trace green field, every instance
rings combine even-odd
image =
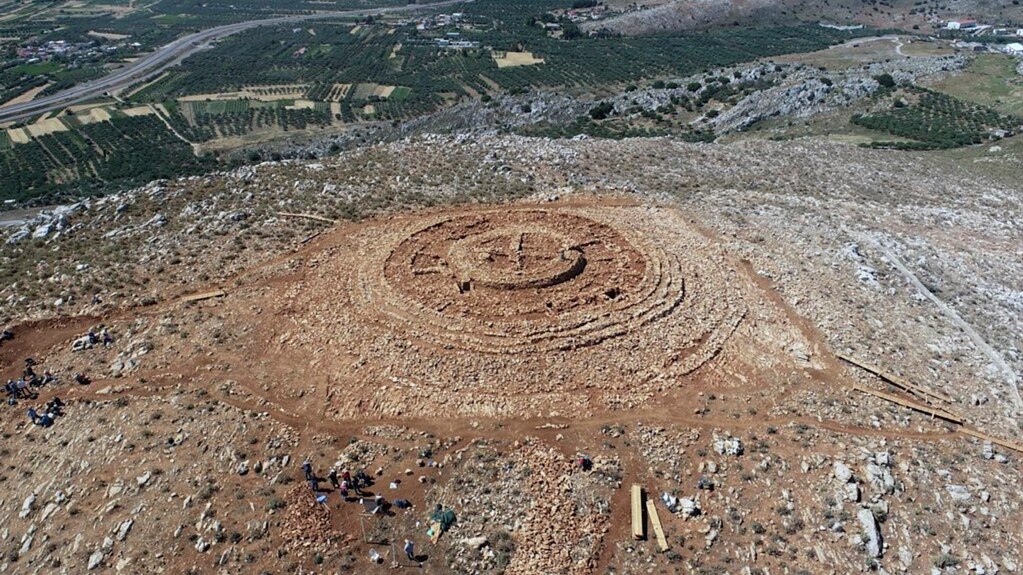
[[[307,51],[304,55],[305,58],[311,58],[327,54],[334,48],[329,44],[319,44],[314,46],[309,47]]]
[[[153,19],[163,24],[169,25],[178,24],[189,19],[189,16],[184,14],[163,14],[153,17]]]
[[[225,100],[221,101],[208,102],[207,113],[212,114],[217,114],[243,112],[249,108],[249,102],[245,100]]]
[[[179,102],[171,99],[163,103],[169,114],[168,120],[178,132],[192,142],[201,143],[221,138],[240,137],[253,132],[301,130],[313,126],[329,126],[333,120],[329,102],[315,102],[312,109],[287,109],[295,103],[293,99],[268,101],[235,99],[233,100],[195,101]]]
[[[932,87],[938,90],[947,93],[960,99],[991,107],[1003,113],[1023,116],[1023,77],[1016,73],[1016,67],[1020,61],[1008,56],[997,54],[981,54],[976,57],[962,73],[949,76]]]
[[[33,75],[49,74],[54,73],[62,69],[62,65],[54,61],[47,61],[45,62],[41,62],[29,64],[25,64],[12,68],[9,72],[14,74]]]
[[[75,130],[36,137],[29,142],[8,147],[0,146],[0,199],[26,200],[40,198],[56,201],[70,197],[99,194],[142,184],[157,179],[207,172],[217,165],[213,158],[193,156],[191,147],[174,136],[159,119],[153,116],[115,118],[110,121],[79,126]]]
[[[361,83],[356,85],[353,91],[353,99],[358,100],[365,100],[369,98],[377,87],[377,84],[367,83]]]

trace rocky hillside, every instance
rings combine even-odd
[[[816,22],[820,21],[842,25],[865,25],[883,29],[919,30],[930,31],[943,27],[946,20],[960,18],[973,18],[993,24],[1010,26],[1023,25],[1023,8],[1018,3],[995,0],[896,0],[870,3],[868,8],[859,0],[673,0],[667,2],[599,21],[584,23],[583,29],[589,31],[604,30],[621,35],[640,35],[687,31],[715,26],[729,26],[738,23],[790,23],[794,21]]]
[[[5,236],[0,252],[3,320],[14,336],[0,345],[3,379],[20,378],[29,356],[58,379],[4,410],[0,545],[4,572],[380,573],[422,561],[424,573],[726,572],[739,563],[764,572],[881,569],[887,572],[1015,572],[1020,566],[1020,454],[1006,441],[1020,441],[1023,302],[1019,179],[982,176],[947,153],[895,154],[816,140],[690,144],[672,138],[551,140],[481,133],[403,139],[318,160],[274,162],[198,178],[159,182],[118,195],[48,211]],[[574,382],[588,418],[519,386],[550,384],[534,370],[506,385],[498,370],[533,370],[540,360],[555,374],[565,353],[531,357],[497,349],[472,375],[449,382],[458,394],[437,389],[465,356],[459,339],[374,299],[384,281],[365,266],[390,253],[388,233],[422,229],[451,213],[501,212],[509,201],[519,210],[586,210],[596,222],[602,201],[646,215],[647,222],[618,223],[623,234],[638,234],[645,225],[686,229],[702,252],[657,250],[659,235],[649,232],[634,244],[680,271],[707,264],[728,271],[713,282],[689,273],[676,314],[709,309],[692,323],[720,324],[715,301],[744,301],[730,337],[695,371],[642,380],[633,360],[656,349],[590,341],[592,362],[633,373],[642,397],[629,396],[629,380]],[[374,481],[366,490],[396,504],[381,515],[331,489],[319,505],[299,466],[308,456],[324,489],[330,467],[366,472]],[[663,524],[669,551],[660,552],[648,518],[644,541],[631,538],[629,489],[643,484]],[[929,390],[926,397],[911,396],[837,357],[855,357]],[[58,395],[67,404],[50,428],[31,424],[25,413]],[[488,390],[505,406],[530,405],[521,418],[487,414],[476,393]],[[458,519],[435,543],[426,532],[435,504],[452,510]],[[393,408],[414,399],[449,417],[416,417]],[[985,152],[985,169],[996,163],[1020,162],[1009,146]],[[434,274],[432,263],[395,257],[417,274]],[[928,400],[964,423],[924,415]],[[357,297],[362,324],[324,323],[348,316]],[[73,343],[105,327],[111,343]],[[448,307],[424,296],[420,313]],[[406,538],[417,545],[412,562],[400,550]],[[613,290],[594,305],[619,305]],[[463,296],[450,284],[443,298]]]
[[[767,15],[784,4],[782,0],[675,0],[648,9],[630,12],[600,21],[586,23],[581,27],[586,31],[604,30],[623,35],[640,35],[682,31],[707,28],[718,25],[725,25],[740,21],[749,21],[759,14]]]

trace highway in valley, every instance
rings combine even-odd
[[[204,30],[179,38],[99,79],[77,85],[58,93],[0,109],[0,122],[17,121],[101,96],[107,93],[119,90],[141,81],[154,77],[193,54],[208,47],[213,41],[257,27],[296,23],[327,18],[376,15],[399,12],[429,9],[462,3],[470,0],[445,0],[432,3],[359,10],[320,12],[312,14],[279,17],[234,23]]]

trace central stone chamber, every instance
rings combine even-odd
[[[549,287],[573,279],[582,272],[586,264],[586,259],[580,247],[568,236],[544,228],[503,227],[488,233],[456,242],[449,251],[447,261],[453,272],[459,291],[463,293],[475,286],[495,289],[512,290]]]
[[[416,230],[397,246],[384,265],[384,280],[398,298],[440,313],[447,318],[555,323],[571,314],[595,313],[607,306],[640,296],[651,266],[647,257],[618,230],[594,220],[569,213],[540,210],[514,210],[502,213],[486,212],[448,218]]]

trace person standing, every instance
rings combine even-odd
[[[328,474],[328,478],[332,485],[333,489],[339,489],[340,487],[338,476],[336,468],[332,468]]]
[[[405,538],[404,551],[407,557],[411,561],[415,561],[414,546],[414,542]]]
[[[355,494],[358,496],[362,496],[363,492],[361,488],[362,486],[362,481],[361,481],[358,473],[353,477],[349,471],[345,469],[343,476],[343,480],[348,482],[349,486],[353,489]]]

